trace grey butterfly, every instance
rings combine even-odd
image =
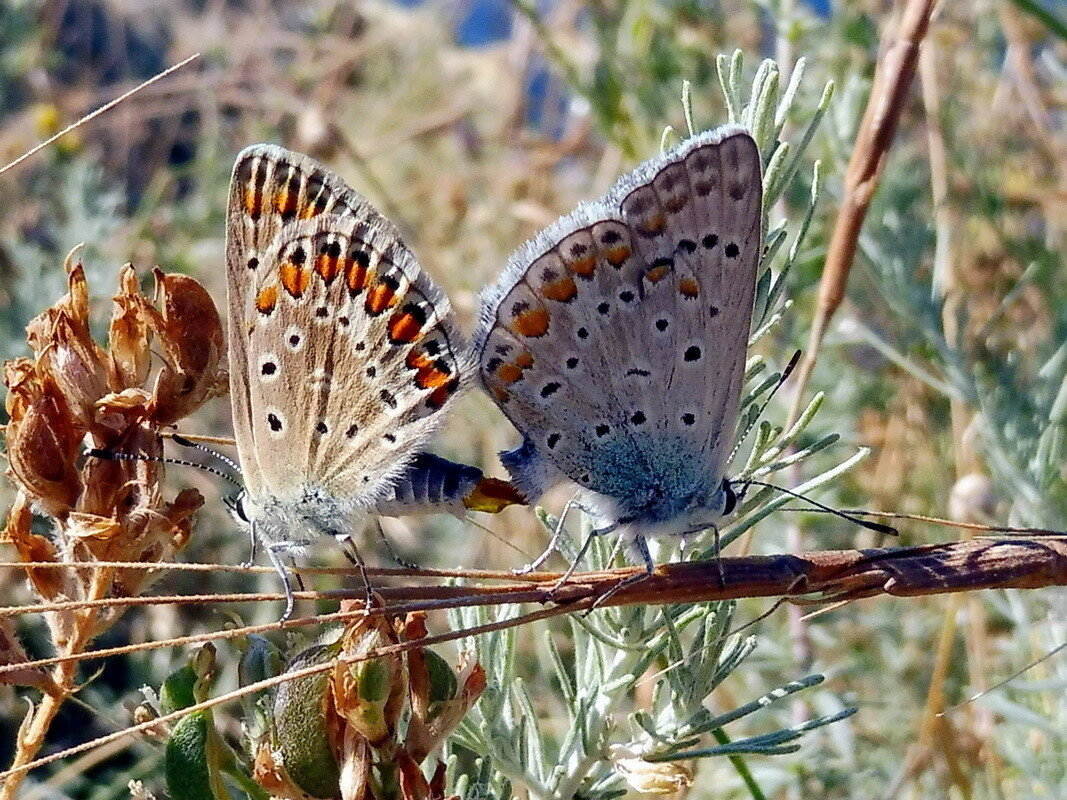
[[[762,185],[760,156],[752,137],[738,126],[726,126],[694,137],[621,177],[605,197],[582,205],[534,237],[513,255],[496,285],[485,291],[475,349],[482,384],[523,436],[522,446],[501,456],[521,492],[534,499],[565,478],[579,485],[583,504],[594,512],[598,533],[616,531],[635,548],[649,572],[653,567],[646,538],[661,535],[685,536],[711,527],[733,507],[734,497],[725,474],[735,434],[762,242]]]
[[[226,253],[229,306],[230,385],[235,435],[245,489],[235,509],[263,545],[286,584],[286,618],[292,610],[292,596],[282,558],[326,535],[345,538],[370,514],[397,514],[420,510],[463,512],[466,499],[482,480],[481,471],[418,452],[441,420],[469,370],[449,302],[401,240],[398,230],[338,177],[306,156],[268,145],[254,145],[240,153],[233,171],[228,208]]]

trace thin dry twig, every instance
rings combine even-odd
[[[778,596],[797,602],[834,602],[884,594],[902,597],[949,593],[995,588],[1033,589],[1067,585],[1067,537],[1052,536],[1037,538],[979,538],[968,541],[908,547],[861,550],[816,551],[805,554],[725,557],[717,561],[664,564],[646,579],[615,592],[603,602],[604,606],[640,604],[655,605]],[[375,589],[393,614],[434,609],[525,603],[555,603],[564,614],[593,604],[640,568],[627,568],[573,574],[564,586],[556,588],[561,572],[540,572],[520,577],[510,576],[513,586],[477,586],[449,584],[382,586]],[[72,661],[116,655],[148,647],[174,646],[339,620],[333,614],[162,641],[0,666],[0,674]],[[252,593],[227,595],[117,598],[47,605],[46,611],[67,611],[100,606],[158,605],[181,602],[258,602],[285,599],[282,593]],[[363,587],[321,592],[298,592],[300,599],[342,599],[363,597]],[[0,615],[41,611],[44,607],[0,608]],[[452,575],[484,580],[487,573],[458,571]],[[407,577],[425,577],[424,571],[403,571]],[[503,578],[505,573],[488,573],[491,578]],[[333,572],[355,572],[355,568],[343,568]]]
[[[1044,538],[1010,539],[984,539],[915,547],[814,552],[801,555],[751,556],[710,561],[662,565],[645,580],[631,585],[605,599],[604,605],[655,605],[783,595],[795,603],[851,600],[883,594],[904,597],[995,588],[1031,589],[1067,585],[1067,537],[1052,536]],[[548,602],[556,604],[525,615],[419,640],[418,646],[429,646],[593,608],[620,580],[633,575],[634,568],[577,574],[564,587],[555,588],[560,573],[537,573],[526,577],[525,583],[511,587],[496,587],[484,594],[464,586],[411,586],[384,588],[379,593],[388,599],[390,614],[463,605]],[[107,744],[193,712],[223,704],[277,684],[333,668],[329,663],[261,681],[171,714],[28,763],[18,763],[0,775],[6,780],[43,765]],[[362,658],[376,658],[409,649],[414,643],[402,643],[368,653]],[[405,602],[408,598],[425,597],[428,590],[439,598],[422,602]],[[278,625],[283,629],[303,623],[300,619]],[[0,673],[14,670],[16,665],[0,666]],[[362,610],[336,616],[364,614]]]

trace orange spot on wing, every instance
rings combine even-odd
[[[670,269],[666,266],[661,265],[659,266],[653,267],[645,271],[644,276],[648,281],[654,284],[657,283],[665,277]]]
[[[262,212],[262,193],[254,186],[246,186],[244,193],[243,200],[246,211],[253,220],[258,220]]]
[[[496,371],[496,375],[503,383],[510,384],[515,383],[523,377],[523,370],[517,366],[512,364],[502,364]]]
[[[323,279],[328,284],[332,282],[340,272],[342,267],[341,262],[339,257],[328,253],[321,253],[316,257],[315,264],[315,270]]]
[[[685,194],[678,194],[667,198],[664,202],[664,205],[670,213],[677,213],[683,209],[687,202],[687,198]]]
[[[666,226],[666,217],[661,211],[638,221],[636,225],[637,230],[642,234],[646,236],[654,236],[662,233]]]
[[[369,267],[365,264],[346,256],[344,268],[346,285],[352,294],[357,294],[365,288],[368,282],[369,272]]]
[[[415,341],[421,331],[422,324],[413,314],[405,312],[399,312],[392,315],[387,323],[389,340],[395,343],[410,343]]]
[[[682,295],[687,298],[696,298],[699,294],[700,289],[699,284],[694,278],[688,277],[682,279],[679,283],[679,290]]]
[[[449,386],[454,380],[449,373],[435,368],[431,368],[419,371],[416,377],[416,385],[422,389],[436,389]]]
[[[417,350],[411,350],[406,357],[405,362],[410,369],[421,370],[431,367],[433,363],[432,359]]]
[[[441,368],[439,362],[416,350],[411,350],[404,361],[409,368],[417,370],[414,383],[421,389],[435,389],[446,385],[454,381],[453,370]]]
[[[288,183],[281,187],[274,197],[274,207],[277,213],[285,218],[291,218],[295,216],[298,210],[299,197],[297,191],[293,191],[293,186]]]
[[[514,317],[510,327],[513,332],[525,337],[539,337],[548,332],[550,316],[546,309],[532,308],[521,312]]]
[[[258,294],[255,303],[256,310],[265,315],[269,315],[274,309],[277,303],[278,293],[276,285],[271,285],[262,289]]]
[[[566,275],[553,281],[546,283],[542,286],[542,294],[549,299],[560,302],[566,302],[574,298],[577,294],[577,287],[573,279]]]
[[[532,354],[527,351],[525,351],[515,356],[514,365],[524,370],[533,367],[534,362]]]
[[[621,245],[604,250],[604,257],[613,267],[618,268],[630,258],[632,254],[632,250],[628,247],[624,245]]]
[[[433,390],[427,398],[426,402],[429,407],[437,409],[442,407],[456,390],[459,385],[459,381],[454,379],[447,384],[440,386]]]
[[[510,399],[510,393],[501,387],[495,386],[491,390],[493,396],[499,404],[507,403]]]
[[[284,262],[279,269],[281,281],[283,286],[290,295],[295,298],[301,297],[306,290],[310,280],[310,271],[291,262]]]
[[[322,213],[323,206],[322,199],[318,198],[313,202],[308,202],[298,208],[297,213],[298,218],[304,220],[312,218]]]
[[[574,260],[568,263],[568,268],[575,274],[583,278],[591,278],[595,272],[596,260],[595,254],[591,254]]]
[[[395,304],[397,298],[394,290],[390,285],[383,281],[379,281],[369,290],[365,303],[365,309],[368,313],[375,314],[379,314],[391,306]]]

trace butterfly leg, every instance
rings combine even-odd
[[[726,584],[725,579],[725,574],[722,566],[720,533],[718,525],[712,522],[699,525],[689,529],[680,534],[681,540],[679,550],[683,553],[689,536],[703,532],[710,528],[713,532],[714,536],[714,556],[718,569],[721,587],[725,588]]]
[[[586,538],[578,553],[562,577],[558,580],[550,591],[550,595],[559,590],[572,576],[576,570],[578,565],[588,552],[592,542],[595,538],[614,532],[619,527],[619,523],[614,523],[603,528],[592,530]]]
[[[373,524],[377,532],[392,560],[401,567],[410,570],[418,570],[419,566],[411,562],[405,560],[397,554],[386,534],[379,520],[375,517]]]
[[[634,540],[634,547],[641,557],[645,567],[645,572],[629,576],[623,579],[596,600],[587,613],[591,612],[601,606],[608,599],[623,589],[647,579],[653,574],[654,564],[646,540],[643,536],[637,535]]]
[[[285,594],[286,603],[284,611],[278,622],[284,624],[290,617],[294,608],[294,596],[287,566],[282,559],[282,554],[292,549],[293,543],[286,541],[270,543],[267,547],[267,554],[272,564],[275,568],[282,582]]]
[[[724,570],[722,565],[720,532],[718,525],[712,525],[712,529],[714,533],[715,558],[719,576],[721,588],[725,589],[726,584]]]
[[[592,512],[578,500],[580,494],[576,493],[568,501],[561,512],[549,543],[545,550],[530,563],[512,571],[517,575],[524,575],[539,569],[553,552],[557,550],[563,534],[566,519],[571,510],[575,508],[590,513]]]
[[[242,568],[249,568],[253,566],[256,560],[259,542],[254,530],[253,526],[249,525],[248,527],[251,543],[248,559],[241,564]]]
[[[714,538],[714,556],[718,570],[720,581],[720,587],[725,588],[726,584],[724,571],[722,566],[720,533],[718,525],[713,522],[709,522],[689,529],[681,534],[683,547],[688,536],[706,531],[709,527],[713,532]]]
[[[348,560],[358,567],[365,592],[365,611],[369,614],[374,603],[373,592],[365,562],[353,544],[351,538],[348,534],[337,531],[330,531]]]

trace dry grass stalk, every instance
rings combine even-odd
[[[830,321],[843,299],[861,229],[887,160],[918,64],[920,50],[937,3],[933,0],[907,0],[894,35],[885,44],[845,176],[843,198],[830,240],[808,345],[797,372],[795,400],[786,427],[794,423],[802,409],[803,390],[809,379]]]

